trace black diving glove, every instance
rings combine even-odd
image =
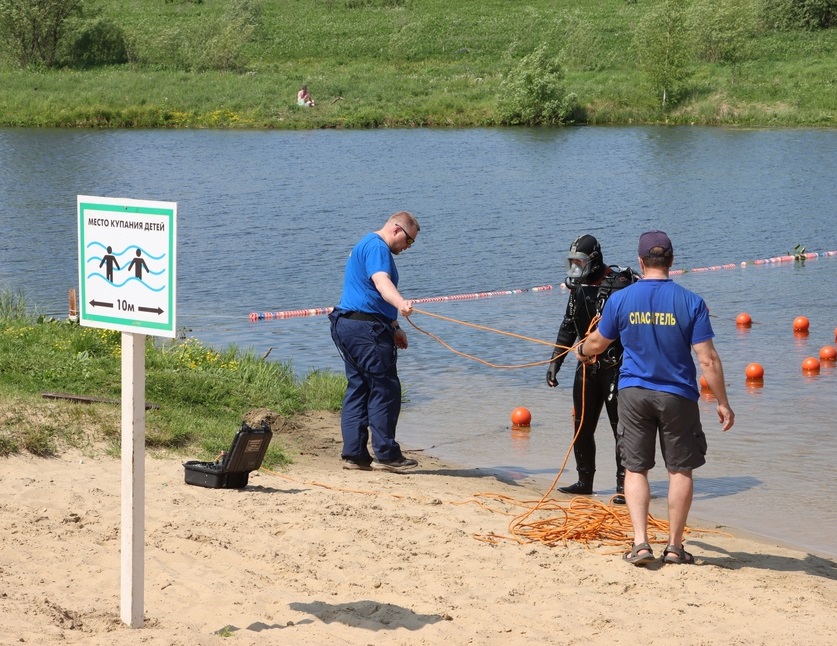
[[[559,361],[552,361],[549,365],[547,371],[546,377],[547,385],[550,387],[554,387],[558,386],[557,375],[561,367]]]

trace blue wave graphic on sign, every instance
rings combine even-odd
[[[164,253],[158,256],[149,253],[137,245],[131,245],[120,251],[111,251],[111,254],[119,258],[132,251],[133,250],[140,250],[143,256],[152,260],[158,261],[164,259],[166,254]],[[93,241],[87,245],[87,249],[94,247],[98,247],[103,250],[107,250],[107,245],[97,241]]]
[[[87,279],[99,278],[109,283],[114,287],[119,288],[123,287],[127,284],[133,282],[137,282],[148,289],[153,292],[160,292],[166,288],[165,284],[159,287],[154,287],[146,283],[142,280],[133,276],[120,283],[113,283],[103,274],[98,272],[94,272],[87,275]]]

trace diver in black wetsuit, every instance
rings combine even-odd
[[[548,367],[546,379],[549,387],[558,386],[557,376],[569,348],[589,333],[592,319],[601,312],[611,292],[634,283],[640,277],[632,269],[604,265],[601,247],[593,235],[582,235],[572,243],[566,261],[567,277],[565,283],[570,291],[566,312],[559,328],[552,360]],[[592,364],[577,363],[573,387],[574,434],[579,433],[573,447],[579,479],[575,484],[558,488],[561,492],[580,495],[593,494],[596,448],[594,434],[603,405],[605,406],[615,439],[618,419],[617,406],[618,375],[622,357],[622,347],[618,339]],[[624,483],[625,471],[616,453],[616,504],[624,504]]]

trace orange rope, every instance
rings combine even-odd
[[[523,513],[514,518],[509,525],[509,530],[512,536],[519,542],[525,542],[524,538],[530,538],[526,530],[519,531],[518,527],[525,527],[524,521],[537,511],[544,508],[551,494],[564,471],[573,447],[576,441],[584,420],[584,407],[587,378],[587,372],[585,367],[582,377],[582,407],[578,421],[574,421],[576,430],[562,462],[561,466],[552,483],[546,492],[536,504]],[[525,336],[451,318],[414,308],[413,311],[446,321],[481,330],[488,331],[507,336],[540,344],[549,345],[557,349],[564,349],[563,355],[574,349],[585,340],[600,318],[598,315],[593,318],[583,338],[571,347],[566,347]],[[549,360],[514,366],[499,366],[456,350],[436,336],[416,325],[408,316],[407,319],[414,328],[432,338],[456,354],[496,368],[507,368],[528,367],[547,364],[562,354],[552,356]]]
[[[524,508],[522,512],[515,515],[509,523],[509,536],[492,533],[473,536],[478,540],[495,544],[502,540],[513,540],[520,544],[538,542],[549,546],[566,545],[569,541],[579,542],[589,547],[593,543],[615,546],[630,545],[632,528],[629,513],[625,507],[608,504],[582,497],[576,497],[566,503],[550,497],[565,468],[584,421],[584,406],[588,372],[585,366],[582,375],[582,410],[573,412],[580,417],[574,421],[576,430],[558,472],[549,488],[537,502],[516,500],[502,494],[488,493],[475,494],[475,499],[456,504],[475,504],[493,513],[512,514],[492,507],[481,499],[488,499],[514,507]],[[457,350],[435,335],[416,325],[410,317],[405,317],[415,329],[433,339],[455,354],[497,369],[511,369],[544,365],[576,348],[585,341],[600,319],[598,315],[593,318],[583,338],[571,347],[563,346],[525,336],[451,318],[414,308],[414,312],[477,329],[549,346],[564,351],[547,360],[515,365],[498,365]],[[667,542],[669,527],[667,522],[648,515],[649,542],[663,544]],[[701,533],[712,532],[723,534],[719,531],[700,529]],[[690,530],[687,526],[684,533],[688,535]]]
[[[538,501],[516,501],[503,497],[504,502],[524,508],[523,512],[513,517],[509,524],[510,538],[495,533],[474,536],[479,540],[494,543],[501,539],[514,540],[520,543],[539,542],[551,546],[574,541],[588,544],[593,541],[609,544],[631,544],[628,534],[631,524],[627,510],[585,498],[574,498],[566,508],[558,501],[550,497],[564,471],[570,455],[584,421],[587,379],[587,370],[585,366],[582,375],[582,409],[574,412],[575,432],[558,472],[549,488]],[[572,346],[566,347],[525,336],[451,318],[414,308],[414,312],[477,329],[562,349],[564,355],[584,342],[601,318],[597,315],[592,319],[582,339]],[[438,337],[415,324],[411,318],[407,318],[411,325],[420,332],[432,338],[453,353],[494,368],[507,369],[546,365],[562,354],[558,354],[545,361],[514,365],[497,365],[455,349]],[[655,530],[663,533],[667,532],[667,523],[649,517],[649,533],[651,542],[665,542],[666,538],[654,535]],[[541,518],[544,512],[560,512],[557,516],[553,515]],[[470,501],[494,512],[480,501]],[[498,498],[493,494],[479,494],[488,497]]]
[[[599,501],[578,497],[566,502],[550,498],[546,495],[539,500],[517,500],[507,495],[496,493],[476,493],[471,500],[447,503],[458,506],[472,503],[491,513],[511,516],[514,512],[506,511],[490,504],[491,502],[525,509],[525,513],[516,515],[509,526],[517,524],[513,538],[492,532],[484,535],[474,535],[475,539],[492,544],[512,540],[520,544],[538,542],[551,547],[561,545],[565,546],[571,541],[583,543],[589,548],[593,544],[620,546],[631,543],[628,533],[631,528],[630,519],[626,509],[607,505]],[[259,471],[289,481],[318,487],[342,493],[365,495],[382,495],[380,491],[343,488],[320,482],[296,478],[262,467]],[[649,542],[663,544],[667,542],[668,524],[649,515]],[[531,516],[537,510],[543,513],[545,517],[522,523],[523,519]],[[400,500],[416,497],[387,491],[388,496]],[[720,530],[694,529],[700,533],[712,533],[729,536]],[[689,535],[691,530],[687,527],[684,534]],[[623,550],[616,550],[608,553],[618,553]]]
[[[631,543],[632,526],[627,509],[582,497],[575,497],[567,503],[545,497],[535,507],[516,517],[510,525],[512,537],[491,533],[474,537],[478,540],[495,544],[502,540],[515,540],[520,544],[537,542],[552,547],[559,545],[566,546],[570,541],[581,543],[587,546],[596,545],[623,546]],[[668,522],[648,516],[649,543],[666,544],[668,535]],[[531,518],[525,522],[536,510],[542,512],[538,518]],[[685,534],[689,534],[690,529],[686,527]],[[697,530],[702,532],[710,530]]]
[[[562,346],[549,342],[481,325],[447,317],[415,308],[412,312],[422,314],[450,322],[473,328],[544,345],[563,350],[563,353],[555,356],[562,356],[575,348],[577,344],[570,347]],[[490,367],[500,369],[512,369],[532,367],[549,364],[555,357],[545,360],[521,364],[509,365],[501,365],[495,364],[470,354],[457,350],[437,336],[415,324],[410,317],[406,317],[408,322],[418,331],[428,336],[450,351],[459,356],[473,360]]]

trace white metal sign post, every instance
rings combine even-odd
[[[145,347],[146,334],[173,338],[176,334],[176,203],[126,199],[78,196],[79,266],[80,289],[79,320],[81,325],[122,331],[121,536],[121,619],[134,629],[143,626],[144,613]]]

